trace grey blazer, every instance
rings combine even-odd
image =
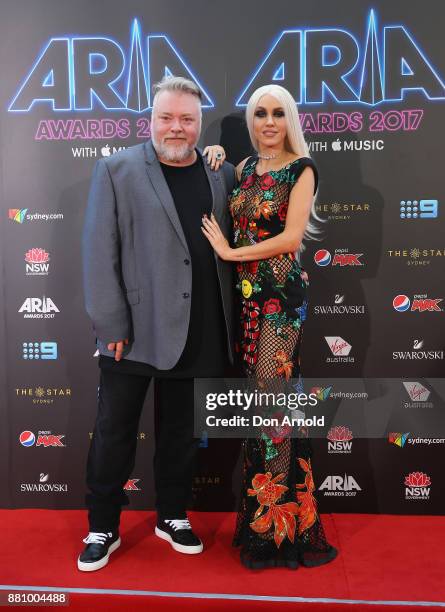
[[[92,321],[100,354],[114,356],[107,348],[107,343],[129,338],[129,344],[124,351],[124,358],[144,362],[163,370],[171,369],[178,362],[186,342],[191,308],[192,265],[187,265],[190,255],[174,203],[152,144],[150,140],[97,161],[94,170],[85,218],[82,240],[84,289],[86,309]],[[216,173],[204,162],[213,198],[213,212],[226,237],[231,236],[231,223],[226,198],[235,184],[234,167],[227,163]],[[230,358],[233,362],[233,303],[232,264],[221,260],[215,255],[224,311]]]

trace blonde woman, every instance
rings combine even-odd
[[[241,162],[237,168],[238,186],[228,199],[234,227],[234,249],[225,239],[213,217],[203,219],[203,232],[221,259],[236,262],[241,310],[241,318],[239,350],[246,375],[261,389],[276,390],[297,381],[295,388],[301,390],[299,353],[303,326],[307,310],[306,291],[309,279],[300,264],[303,237],[312,238],[316,232],[314,202],[318,181],[317,169],[310,157],[302,131],[296,104],[288,91],[277,85],[267,85],[256,90],[249,100],[246,111],[246,120],[252,144],[257,153]],[[234,543],[241,546],[241,561],[249,568],[316,566],[334,559],[338,551],[327,543],[317,510],[312,473],[310,441],[303,431],[290,428],[263,429],[258,437],[244,441],[244,484]]]

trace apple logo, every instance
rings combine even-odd
[[[102,156],[106,157],[110,156],[110,148],[108,144],[105,144],[107,145],[101,148],[101,152]]]
[[[340,139],[336,139],[338,140],[332,142],[331,145],[333,151],[341,151],[342,147],[342,145]]]

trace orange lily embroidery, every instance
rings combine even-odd
[[[254,216],[255,219],[260,219],[261,215],[267,220],[269,220],[272,213],[271,204],[273,204],[273,202],[267,201],[263,201],[257,205],[256,210],[253,216]]]
[[[254,488],[247,491],[249,496],[257,496],[260,506],[255,513],[254,518],[256,519],[249,525],[256,533],[266,533],[274,524],[274,539],[278,548],[287,535],[292,544],[294,541],[296,525],[295,515],[299,512],[298,504],[294,502],[290,502],[279,505],[275,504],[278,500],[289,487],[276,483],[283,480],[286,475],[282,473],[272,478],[271,471],[264,474],[257,474],[252,480],[252,485]],[[269,506],[267,512],[263,515],[264,506]]]
[[[291,376],[293,367],[293,363],[289,359],[287,353],[283,350],[277,350],[273,359],[279,363],[276,370],[277,375],[285,374],[284,375],[287,381]]]
[[[303,458],[298,458],[298,462],[305,473],[305,482],[302,484],[296,484],[296,489],[306,489],[306,491],[297,491],[296,496],[299,507],[298,515],[299,519],[298,533],[300,535],[306,530],[313,526],[317,519],[317,503],[313,495],[313,491],[315,490],[315,485],[313,480],[311,464],[309,458],[306,462]]]

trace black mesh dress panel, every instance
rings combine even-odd
[[[296,568],[300,565],[317,566],[328,562],[336,557],[337,551],[327,542],[317,510],[311,464],[311,443],[304,428],[263,428],[257,438],[243,440],[243,463],[244,467],[243,488],[233,544],[241,547],[241,559],[244,565],[253,569],[282,566]],[[267,259],[237,264],[238,284],[241,302],[241,324],[238,350],[251,388],[270,393],[289,392],[295,379],[298,383],[292,387],[297,391],[303,391],[300,373],[299,351],[307,309],[306,292],[308,278],[292,252]],[[284,230],[291,189],[307,166],[313,169],[316,185],[318,180],[317,171],[311,159],[303,157],[276,171],[270,171],[260,176],[255,173],[257,158],[247,160],[242,173],[240,186],[233,191],[229,203],[234,225],[234,247],[249,246],[277,235]],[[279,410],[272,407],[268,413],[278,414]]]

